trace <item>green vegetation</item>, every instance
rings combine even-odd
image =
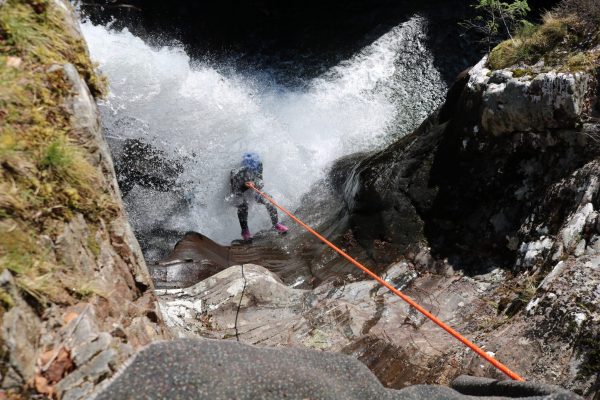
[[[522,26],[531,25],[523,19],[530,10],[527,0],[515,0],[508,2],[497,0],[479,0],[472,6],[477,10],[478,14],[475,18],[464,21],[461,25],[467,29],[474,30],[483,36],[483,40],[488,46],[488,50],[491,49],[492,44],[496,44],[505,38],[512,38],[513,32]]]
[[[0,308],[9,309],[14,305],[14,301],[10,294],[5,291],[6,290],[0,289]],[[0,317],[2,316],[0,312]]]
[[[89,154],[77,144],[82,140],[70,125],[70,116],[64,105],[71,92],[71,86],[60,69],[52,66],[72,63],[86,81],[92,93],[98,97],[104,90],[104,81],[96,75],[84,44],[64,18],[58,4],[50,0],[9,0],[0,9],[0,121],[0,272],[7,268],[15,275],[18,287],[43,304],[47,302],[70,302],[73,298],[68,289],[78,280],[77,271],[69,271],[56,260],[52,243],[62,231],[65,222],[69,221],[77,214],[82,214],[88,223],[94,224],[103,219],[111,219],[117,210],[109,194],[101,189],[102,177],[86,158]],[[7,294],[0,294],[0,303],[5,306],[11,304]],[[89,246],[95,255],[99,245],[94,240],[95,246]]]
[[[100,254],[100,247],[95,237],[95,233],[90,233],[87,237],[87,246],[88,248],[92,253],[95,259],[99,259],[98,258]]]
[[[517,65],[534,65],[543,60],[544,69],[556,69],[570,71],[583,71],[594,67],[598,64],[599,53],[596,48],[600,43],[600,2],[592,0],[564,0],[556,8],[544,15],[542,23],[538,25],[525,24],[512,38],[501,43],[491,51],[488,62],[489,68],[496,69],[506,68]]]

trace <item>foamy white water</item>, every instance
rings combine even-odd
[[[333,161],[350,153],[378,148],[390,140],[415,128],[441,101],[446,88],[424,44],[424,20],[416,17],[392,30],[356,55],[299,89],[277,86],[273,82],[242,71],[221,70],[192,60],[180,47],[153,48],[127,31],[116,32],[84,22],[82,29],[92,56],[110,81],[110,95],[100,105],[104,124],[112,138],[139,138],[172,154],[186,157],[185,170],[181,178],[188,196],[193,198],[190,207],[180,207],[170,195],[136,187],[125,200],[133,224],[136,229],[148,229],[159,225],[165,228],[199,231],[220,242],[226,243],[240,236],[235,209],[223,202],[229,190],[229,171],[237,166],[243,152],[256,150],[264,161],[265,190],[292,209],[298,206],[301,198],[317,180],[323,178]],[[270,226],[266,211],[260,205],[251,209],[250,226],[254,232]]]

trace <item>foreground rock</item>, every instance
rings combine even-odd
[[[302,349],[266,349],[230,342],[193,340],[154,343],[138,353],[133,360],[95,399],[99,400],[120,398],[135,399],[191,399],[208,398],[217,400],[224,399],[340,399],[394,399],[401,400],[434,399],[471,399],[475,397],[483,399],[527,398],[544,399],[578,399],[579,397],[555,387],[529,383],[499,382],[493,380],[462,377],[454,382],[454,390],[446,387],[421,385],[399,390],[385,389],[361,363],[347,356]]]

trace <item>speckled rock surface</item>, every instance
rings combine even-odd
[[[362,363],[346,356],[303,349],[285,349],[259,348],[232,342],[187,339],[153,344],[139,352],[123,371],[97,396],[95,400],[114,399],[215,399],[283,399],[383,399],[409,400],[426,399],[504,399],[511,398],[575,400],[579,397],[555,387],[529,383],[499,382],[493,380],[462,377],[455,384],[456,390],[441,386],[420,385],[401,390],[385,389]]]

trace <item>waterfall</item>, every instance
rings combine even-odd
[[[196,230],[224,244],[240,236],[235,209],[224,201],[229,191],[229,171],[238,165],[243,152],[251,150],[260,153],[264,162],[265,190],[291,209],[298,207],[301,198],[313,184],[324,177],[333,161],[347,154],[378,149],[398,137],[411,131],[442,102],[446,87],[425,44],[427,21],[418,15],[382,36],[349,59],[332,68],[323,75],[297,86],[282,85],[270,77],[267,71],[245,71],[222,65],[192,59],[180,46],[153,47],[126,30],[118,31],[84,22],[82,28],[93,59],[108,78],[110,85],[108,96],[99,102],[104,128],[114,154],[122,151],[118,144],[126,139],[136,138],[150,144],[182,162],[184,169],[178,179],[183,191],[177,194],[158,192],[137,185],[124,199],[135,231],[143,231],[158,227],[183,231]],[[270,227],[265,209],[254,206],[249,221],[253,231]],[[187,203],[180,201],[182,196],[188,199]]]

